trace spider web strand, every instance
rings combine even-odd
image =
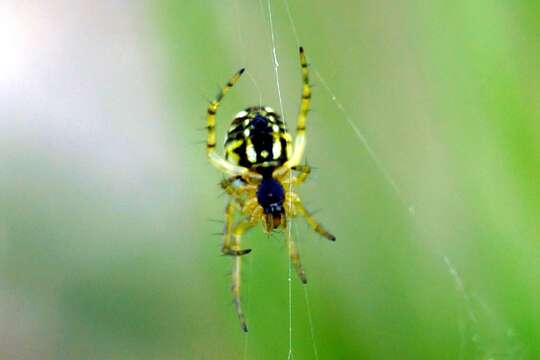
[[[271,1],[267,0],[267,6],[270,28],[272,45],[273,67],[276,83],[277,92],[280,106],[280,112],[282,115],[284,123],[287,124],[284,111],[279,78],[279,66],[273,20]],[[287,219],[288,227],[289,243],[288,248],[289,257],[288,264],[288,302],[289,307],[288,311],[289,317],[289,325],[288,329],[289,333],[289,346],[287,358],[289,360],[293,359],[292,344],[292,273],[291,250],[291,224],[289,219]],[[292,207],[292,197],[288,206]]]

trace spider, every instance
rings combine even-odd
[[[292,139],[279,115],[272,108],[265,106],[252,106],[238,113],[233,120],[227,134],[224,147],[225,153],[224,158],[216,153],[216,113],[224,97],[238,81],[245,70],[239,70],[220,91],[216,99],[210,102],[207,111],[207,155],[211,164],[228,176],[219,184],[230,197],[225,210],[225,227],[222,253],[233,257],[232,286],[233,300],[242,330],[248,332],[247,324],[240,303],[241,267],[242,256],[248,254],[252,249],[241,249],[241,239],[245,232],[262,222],[264,231],[270,233],[277,229],[287,230],[288,224],[287,220],[296,216],[302,216],[313,230],[331,241],[335,241],[335,237],[313,218],[303,205],[299,196],[294,192],[292,187],[304,183],[311,171],[310,165],[301,163],[306,143],[306,119],[310,107],[311,91],[308,74],[308,66],[303,48],[299,47],[299,52],[303,83],[299,114],[297,119],[296,134],[293,147]],[[307,284],[307,279],[301,264],[296,242],[291,238],[289,231],[283,231],[286,235],[291,261],[302,283]],[[240,214],[240,219],[234,223],[235,214]]]

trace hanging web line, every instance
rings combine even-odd
[[[248,333],[244,333],[244,341],[243,356],[243,360],[247,360],[248,349],[249,339],[249,331]],[[246,313],[249,313],[250,308],[249,293],[249,286],[245,286],[245,295]],[[247,265],[248,271],[249,273],[253,273],[252,272],[253,257],[249,257],[248,262],[248,267]]]
[[[287,14],[289,22],[290,25],[293,32],[297,47],[301,46],[300,45],[299,37],[297,29],[294,21],[292,15],[288,1],[289,0],[283,0]]]
[[[315,74],[323,86],[325,90],[330,96],[335,105],[342,114],[344,119],[345,119],[356,135],[356,136],[366,150],[378,169],[385,179],[390,185],[400,199],[407,207],[408,211],[414,215],[414,209],[403,197],[401,190],[394,179],[382,164],[382,162],[373,149],[359,128],[351,118],[345,108],[322,76],[319,71],[315,69]]]
[[[292,344],[292,303],[293,299],[292,294],[292,266],[291,253],[292,249],[291,245],[291,223],[290,219],[287,219],[288,243],[288,283],[288,316],[289,314],[288,323],[288,342],[289,346],[287,358],[289,360],[293,359]],[[276,83],[277,92],[279,101],[280,111],[282,115],[284,123],[287,124],[285,116],[279,78],[279,66],[273,20],[272,11],[271,0],[267,0],[267,7],[270,27],[272,47],[273,65]],[[292,199],[290,196],[289,201],[289,206],[292,207]],[[292,178],[292,171],[290,174]]]
[[[273,24],[273,20],[271,4],[271,0],[267,0],[267,5],[269,17],[269,21],[271,33],[272,48],[273,62],[273,66],[275,77],[280,108],[281,113],[284,121],[286,123],[284,111],[280,85],[279,76],[279,69],[280,63],[279,65],[276,46],[275,34]]]
[[[309,296],[308,286],[304,285],[306,286],[303,286],[304,292],[304,298],[306,306],[307,312],[308,321],[310,329],[310,333],[312,342],[312,346],[315,360],[319,360],[318,349],[316,342],[315,332],[313,322],[310,303]]]
[[[473,326],[477,326],[478,321],[475,313],[471,304],[471,299],[465,287],[461,277],[456,269],[453,264],[447,256],[442,255],[445,264],[447,268],[453,279],[455,286],[456,290],[461,296],[464,300],[464,304],[467,317],[467,319]],[[463,321],[460,321],[460,329],[461,337],[460,335],[459,355],[459,359],[463,358],[464,354],[466,338],[465,337],[466,333],[465,324],[463,324]]]

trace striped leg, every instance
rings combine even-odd
[[[216,99],[211,102],[210,103],[207,110],[207,128],[208,132],[206,149],[209,160],[214,166],[223,172],[233,176],[244,175],[248,173],[248,169],[243,167],[232,164],[216,153],[215,149],[216,145],[216,132],[215,128],[216,124],[216,114],[219,107],[220,103],[225,96],[237,82],[245,69],[241,69],[234,75],[220,91]]]
[[[311,96],[311,87],[309,81],[309,75],[308,66],[303,47],[299,47],[299,52],[302,75],[302,94],[299,112],[297,121],[296,131],[293,154],[289,160],[279,168],[274,171],[274,176],[280,176],[292,168],[299,165],[303,156],[306,144],[306,135],[305,133],[307,116],[310,108]]]
[[[304,183],[310,174],[311,172],[311,168],[309,165],[305,164],[301,164],[294,167],[292,169],[298,171],[298,175],[294,177],[293,178],[293,184],[295,185],[299,185]],[[288,181],[286,177],[284,181]]]
[[[311,173],[311,166],[305,164],[303,165],[298,165],[292,168],[293,170],[298,171],[297,175],[290,178],[287,176],[284,177],[282,181],[285,184],[291,183],[294,185],[299,185],[303,184]]]
[[[300,258],[296,242],[293,238],[287,228],[285,231],[288,245],[289,249],[289,254],[293,265],[300,279],[303,284],[307,284],[307,278],[301,264]]]
[[[222,248],[222,253],[225,255],[235,256],[239,256],[244,255],[252,251],[250,249],[240,249],[239,247],[232,243],[231,239],[233,234],[233,218],[235,209],[235,205],[231,200],[226,207],[226,212],[225,229],[224,240]]]
[[[242,196],[250,192],[256,192],[258,186],[251,184],[242,183],[236,186],[235,182],[240,182],[241,180],[235,176],[221,180],[220,184],[221,188],[228,194],[236,200],[241,207],[245,206],[244,205],[244,199]]]
[[[326,230],[322,225],[318,223],[315,219],[305,208],[299,199],[295,201],[294,205],[299,214],[303,216],[306,220],[308,224],[313,230],[329,240],[334,241],[336,240],[336,237]]]
[[[238,255],[234,257],[232,276],[232,285],[231,289],[233,294],[233,300],[235,307],[240,323],[241,327],[244,332],[247,332],[248,330],[244,314],[241,307],[240,293],[241,281],[241,266],[242,256]],[[235,227],[233,231],[234,238],[233,249],[231,250],[235,251],[240,252],[240,244],[242,235],[255,225],[245,220],[244,220]]]
[[[294,150],[291,160],[289,160],[289,167],[291,167],[299,165],[303,156],[306,143],[306,138],[305,133],[307,116],[310,108],[311,96],[311,88],[309,81],[308,65],[306,59],[303,48],[300,46],[299,51],[303,82],[302,95],[296,130]]]

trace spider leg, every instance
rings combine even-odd
[[[294,176],[291,178],[288,176],[283,176],[282,180],[281,181],[285,184],[299,185],[304,183],[310,174],[311,172],[311,168],[309,165],[305,164],[301,164],[291,168],[294,170],[298,171],[299,173],[298,175]]]
[[[301,264],[300,258],[296,242],[292,236],[292,235],[287,228],[285,232],[286,236],[287,242],[289,249],[289,254],[293,265],[300,279],[303,284],[307,284],[307,278]]]
[[[233,164],[228,161],[216,153],[215,149],[216,145],[216,114],[222,100],[226,94],[227,94],[240,78],[245,69],[241,69],[228,81],[226,85],[221,88],[215,100],[211,101],[207,110],[207,131],[208,129],[206,148],[209,161],[219,170],[233,176],[247,175],[251,173],[247,168]]]
[[[233,300],[235,307],[240,323],[241,327],[245,333],[248,330],[244,314],[242,310],[240,298],[241,276],[241,264],[242,258],[239,253],[238,255],[234,256],[232,276],[232,284],[231,288],[233,296]],[[244,220],[237,224],[233,231],[234,241],[232,246],[234,251],[241,252],[240,247],[241,238],[244,233],[255,225],[247,220]]]
[[[313,230],[329,240],[333,241],[337,238],[328,231],[319,223],[315,219],[303,205],[300,199],[296,197],[294,204],[295,209],[299,214],[303,216],[308,224]]]
[[[308,113],[310,108],[311,98],[311,86],[309,80],[309,75],[308,66],[303,47],[299,47],[299,53],[302,75],[302,93],[299,113],[297,119],[296,131],[293,154],[292,154],[291,158],[280,167],[274,171],[274,174],[278,176],[290,169],[300,164],[301,160],[303,156],[306,144],[306,122]]]
[[[243,195],[248,194],[248,196],[250,192],[256,192],[257,186],[253,184],[246,183],[239,185],[234,185],[235,181],[243,181],[236,176],[233,176],[222,180],[220,183],[221,188],[229,195],[235,199],[242,208],[245,202]]]
[[[232,243],[233,229],[233,220],[235,208],[235,203],[230,200],[226,207],[225,214],[226,212],[225,221],[225,233],[223,245],[222,250],[223,255],[238,256],[244,255],[249,253],[252,249],[240,249],[238,245]]]
[[[305,164],[301,164],[294,167],[293,170],[295,170],[299,171],[299,173],[296,178],[296,184],[298,185],[304,183],[310,174],[311,172],[311,168],[309,165]]]
[[[289,166],[291,167],[299,165],[304,153],[306,142],[306,137],[305,133],[307,116],[310,108],[311,96],[311,87],[309,81],[308,65],[306,59],[303,48],[299,47],[299,52],[302,74],[303,87],[302,88],[302,94],[300,108],[297,123],[295,139],[294,150],[291,160],[289,160]]]

